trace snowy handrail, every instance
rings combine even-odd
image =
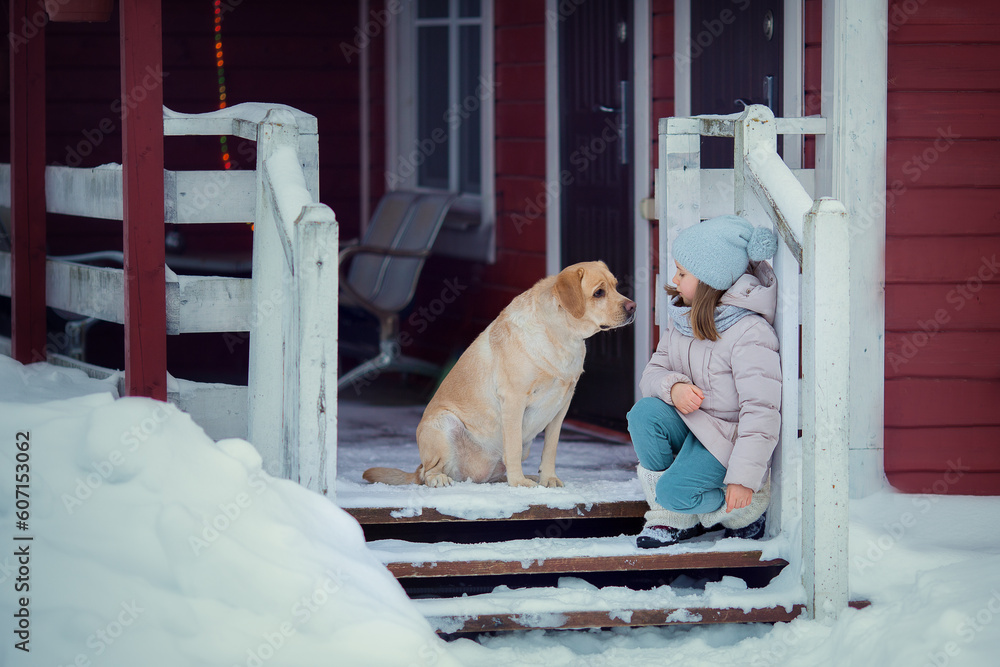
[[[848,604],[848,471],[849,247],[847,215],[842,203],[826,197],[813,202],[777,152],[777,125],[770,109],[761,105],[750,105],[741,114],[735,125],[734,169],[736,214],[746,215],[754,195],[802,268],[802,419],[803,441],[803,582],[807,593],[809,615],[835,618]]]
[[[810,616],[836,617],[848,604],[848,479],[848,375],[849,287],[848,228],[844,205],[827,197],[814,201],[799,182],[812,180],[810,172],[790,170],[777,153],[777,134],[824,134],[827,122],[822,117],[776,119],[767,107],[751,104],[740,115],[661,119],[659,125],[659,163],[656,198],[658,211],[661,266],[668,266],[672,244],[678,232],[712,215],[734,212],[755,221],[770,220],[785,244],[773,261],[782,294],[775,325],[781,344],[783,385],[782,400],[782,428],[772,479],[779,489],[773,492],[768,524],[795,531],[794,504],[802,504],[802,574]],[[701,136],[734,137],[734,170],[701,170]],[[724,191],[717,188],[731,179],[734,207],[725,211]],[[797,493],[798,444],[801,440],[802,494]],[[799,379],[799,350],[803,377]],[[656,311],[666,312],[662,301]],[[799,289],[799,266],[803,274]]]
[[[253,306],[252,310],[249,391],[250,410],[249,439],[262,454],[267,470],[319,492],[333,496],[336,473],[337,348],[338,226],[332,209],[316,202],[300,162],[300,135],[295,116],[288,109],[272,109],[257,126],[257,195],[253,258]]]

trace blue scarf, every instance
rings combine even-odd
[[[754,314],[753,311],[733,305],[716,306],[715,313],[715,322],[716,330],[720,334],[732,326],[745,316]],[[675,300],[681,303],[679,297],[668,300],[668,314],[678,332],[684,335],[693,337],[693,331],[690,321],[691,306],[675,305]]]

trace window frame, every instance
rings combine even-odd
[[[462,192],[451,210],[457,213],[477,217],[481,226],[492,226],[495,218],[494,111],[496,85],[495,78],[493,0],[481,0],[480,17],[460,19],[457,15],[458,0],[449,0],[451,10],[447,19],[416,19],[416,1],[402,2],[396,19],[387,25],[386,112],[386,163],[385,178],[387,190],[403,189],[439,193],[440,189],[417,186],[418,169],[414,165],[407,175],[399,173],[414,149],[417,133],[416,85],[418,80],[416,31],[419,26],[454,26],[449,35],[451,55],[458,50],[458,26],[479,24],[481,28],[480,39],[480,81],[493,87],[493,92],[482,100],[480,106],[480,194]],[[449,128],[449,187],[457,191],[458,131],[458,125]],[[451,57],[449,69],[449,110],[458,105],[458,68]]]

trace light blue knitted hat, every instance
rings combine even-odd
[[[754,226],[746,220],[736,215],[724,215],[704,221],[681,231],[673,244],[673,255],[676,261],[699,280],[718,290],[728,290],[746,270],[750,260],[759,261],[771,258],[777,250],[777,236],[769,229]]]

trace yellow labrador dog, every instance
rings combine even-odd
[[[416,432],[421,463],[413,474],[392,468],[370,468],[362,475],[366,481],[393,484],[422,483],[433,487],[449,485],[454,481],[496,482],[505,479],[512,486],[536,486],[536,482],[523,474],[522,464],[536,435],[545,431],[538,483],[546,487],[564,486],[555,473],[555,457],[561,426],[585,363],[585,340],[597,332],[627,325],[633,321],[637,304],[617,292],[617,280],[602,261],[578,263],[540,281],[513,300],[476,339],[450,371],[425,410]]]

